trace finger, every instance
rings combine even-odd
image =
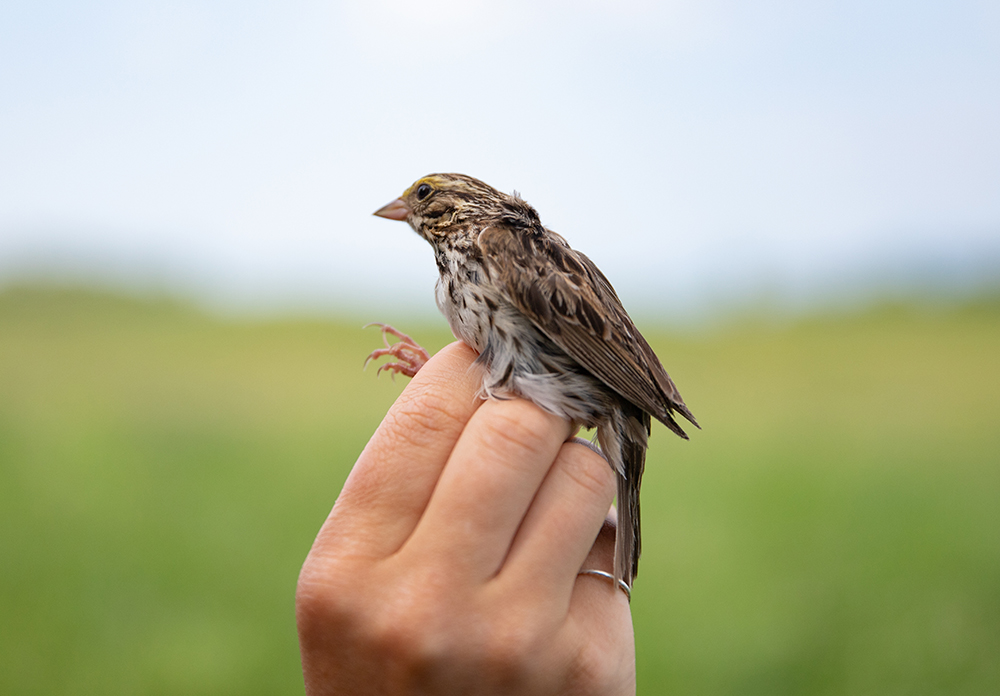
[[[482,377],[471,366],[477,354],[462,342],[456,342],[443,349],[426,363],[395,402],[356,462],[314,547],[321,553],[325,544],[342,553],[347,547],[354,553],[383,558],[398,550],[412,532],[424,511],[447,460],[469,419],[483,401],[477,395]]]
[[[602,664],[609,687],[613,683],[615,693],[635,693],[635,644],[631,612],[626,594],[607,578],[590,575],[579,575],[574,585],[567,618],[563,627],[564,635],[579,644],[583,664]],[[613,573],[616,523],[616,511],[612,508],[591,550],[581,568]]]
[[[602,541],[599,536],[615,493],[615,474],[603,456],[578,438],[562,445],[556,460],[541,486],[518,532],[498,579],[502,582],[524,583],[524,591],[535,591],[564,598],[567,605],[579,570],[589,556],[594,554],[595,540]],[[614,547],[614,527],[610,526],[612,552]]]
[[[611,508],[593,545],[579,569],[575,581],[571,603],[571,613],[584,607],[590,613],[595,605],[606,607],[600,611],[615,611],[614,607],[624,607],[627,613],[629,602],[628,595],[619,587],[617,582],[603,576],[579,574],[580,571],[595,570],[614,575],[615,540],[617,523],[616,509]]]
[[[407,546],[424,557],[436,558],[454,573],[465,572],[469,578],[485,580],[495,575],[507,553],[526,512],[570,431],[569,421],[545,412],[533,403],[520,399],[486,402],[472,417],[455,447],[425,513]]]
[[[611,507],[603,520],[598,534],[585,559],[578,570],[598,570],[609,573],[613,573],[617,524],[617,515],[615,507]]]

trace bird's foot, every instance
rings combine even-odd
[[[376,326],[380,327],[385,348],[376,349],[365,359],[365,367],[373,360],[389,355],[393,356],[398,361],[385,363],[378,368],[377,375],[384,371],[389,371],[394,377],[397,372],[412,378],[430,358],[430,354],[410,337],[387,324],[374,322],[363,327]],[[388,334],[398,338],[399,342],[391,344],[388,339]]]

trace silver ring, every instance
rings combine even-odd
[[[601,570],[591,569],[586,570],[581,570],[577,575],[591,575],[607,579],[617,584],[618,588],[624,592],[629,602],[631,601],[631,587],[621,579],[617,579],[610,573]]]

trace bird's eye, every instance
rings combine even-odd
[[[416,196],[418,200],[422,200],[426,198],[431,192],[431,186],[425,183],[419,186],[416,191]]]

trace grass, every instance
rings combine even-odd
[[[958,307],[886,306],[855,315],[830,315],[782,323],[757,319],[685,336],[647,333],[705,428],[686,443],[655,429],[643,492],[644,554],[634,600],[640,694],[1000,694],[1000,301],[985,299]],[[19,287],[0,295],[0,693],[201,694],[302,693],[292,600],[298,569],[349,468],[403,384],[360,371],[361,358],[378,342],[377,332],[327,321],[223,321],[178,304],[69,289]],[[406,326],[433,349],[450,340],[441,323],[434,327]]]

